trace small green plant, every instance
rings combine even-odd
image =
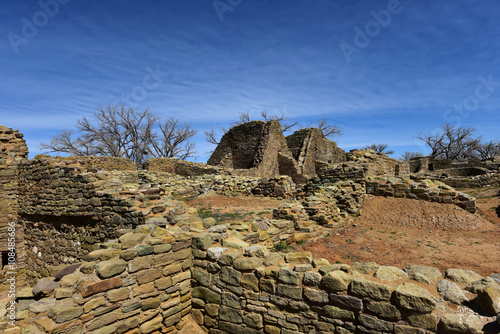
[[[354,244],[355,242],[351,239],[346,239],[346,243],[350,244]]]
[[[295,243],[298,245],[305,245],[307,242],[307,240],[303,239],[305,240],[300,240]]]
[[[341,261],[338,260],[334,263],[338,264],[341,264]]]
[[[288,252],[292,250],[292,247],[285,242],[284,241],[280,241],[275,244],[274,245],[274,251],[279,252]]]

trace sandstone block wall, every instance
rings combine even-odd
[[[17,211],[18,205],[18,167],[21,162],[27,158],[28,153],[28,149],[22,135],[18,130],[14,130],[5,126],[0,126],[0,252],[1,256],[0,263],[0,272],[3,272],[3,267],[9,263],[15,263],[16,267],[11,270],[19,275],[23,276],[24,251],[23,238],[24,234],[22,226],[17,223],[18,219]]]
[[[88,254],[85,262],[68,267],[53,277],[40,280],[33,288],[26,288],[19,294],[18,309],[18,326],[35,333],[130,333],[176,333],[183,320],[191,312],[191,271],[192,263],[191,236],[186,234],[172,235],[162,229],[149,226],[142,226],[134,231],[123,235],[108,249],[99,249]]]
[[[144,169],[155,172],[164,172],[178,175],[183,176],[196,176],[213,174],[217,175],[222,174],[227,174],[224,168],[219,167],[215,166],[210,166],[206,164],[201,163],[197,163],[171,158],[155,158],[147,160],[144,164]]]
[[[317,175],[316,166],[316,161],[322,161],[328,163],[336,163],[345,161],[346,157],[345,151],[337,147],[335,143],[327,139],[324,135],[322,131],[316,128],[308,128],[296,131],[291,135],[286,137],[287,145],[291,152],[293,157],[298,163],[301,169],[301,173],[311,177]]]
[[[133,198],[130,198],[131,191],[137,191],[138,180],[136,171],[126,171],[112,172],[105,170],[117,162],[119,166],[136,168],[129,160],[114,158],[109,159],[92,157],[78,158],[69,158],[40,156],[32,160],[22,162],[19,167],[19,224],[31,232],[24,236],[24,243],[27,250],[26,255],[28,281],[32,282],[38,278],[49,276],[50,267],[81,261],[86,254],[96,248],[98,243],[117,237],[117,231],[121,228],[132,228],[138,224],[138,219]]]
[[[211,165],[235,169],[257,169],[258,177],[272,177],[280,175],[288,175],[295,177],[301,174],[300,169],[297,163],[293,158],[282,132],[281,126],[278,121],[271,121],[267,122],[259,121],[253,121],[233,127],[224,135],[207,163]]]
[[[196,235],[193,240],[194,265],[192,271],[193,280],[192,301],[192,316],[207,333],[275,333],[280,334],[303,333],[406,333],[473,333],[489,322],[494,327],[495,317],[468,316],[467,322],[476,321],[475,325],[465,325],[465,320],[455,314],[457,299],[452,300],[446,293],[439,294],[435,285],[459,287],[455,284],[483,279],[478,274],[453,269],[441,274],[436,268],[420,266],[408,266],[403,270],[393,267],[380,266],[374,263],[348,265],[342,264],[331,264],[323,259],[313,259],[309,252],[284,254],[272,253],[256,245],[240,251],[219,247],[211,247],[206,235]],[[473,291],[478,281],[467,288]],[[468,274],[468,279],[462,280]]]
[[[372,180],[366,182],[366,193],[378,196],[397,197],[424,200],[434,202],[448,204],[454,204],[470,212],[474,213],[476,210],[475,198],[467,194],[459,192],[444,183],[437,181],[426,180],[421,182],[415,182],[408,179],[391,178],[383,180]]]

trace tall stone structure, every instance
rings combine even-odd
[[[337,147],[336,143],[328,140],[320,129],[316,128],[307,128],[296,131],[296,132],[286,138],[287,145],[291,152],[294,158],[298,163],[302,174],[309,176],[314,176],[317,174],[316,163],[318,161],[329,163],[338,163],[346,160],[346,155],[345,151]]]
[[[288,147],[279,122],[275,120],[266,122],[262,121],[253,121],[236,126],[230,129],[222,138],[219,144],[206,164],[235,169],[253,169],[255,176],[262,177],[272,177],[280,175],[288,175],[292,177],[295,182],[303,183],[304,179],[300,174],[300,169],[297,163],[294,159]]]
[[[0,126],[0,224],[0,249],[1,255],[0,264],[0,268],[9,263],[15,262],[17,269],[22,268],[24,260],[23,234],[22,227],[17,224],[18,218],[17,214],[19,185],[18,187],[18,166],[28,155],[28,149],[22,135],[18,130],[14,130],[5,126]],[[9,242],[15,237],[15,250],[16,256],[14,261],[9,256]]]

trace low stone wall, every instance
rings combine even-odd
[[[210,174],[227,174],[224,168],[215,166],[211,166],[206,164],[200,163],[196,163],[178,159],[172,158],[154,158],[147,160],[144,164],[143,168],[149,171],[160,172],[164,172],[178,175],[183,176],[198,176]]]
[[[24,281],[24,268],[25,256],[23,239],[24,235],[23,227],[18,224],[18,213],[17,215],[19,189],[18,180],[18,165],[27,158],[28,153],[28,149],[22,135],[18,131],[4,126],[0,126],[0,253],[1,257],[0,262],[0,288],[4,288],[1,284],[7,279],[15,277],[18,282]],[[6,271],[2,271],[5,265]]]
[[[211,247],[210,235],[198,235],[193,238],[194,256],[192,302],[192,317],[207,333],[270,333],[274,334],[309,333],[394,333],[398,334],[451,333],[479,333],[485,324],[496,329],[494,310],[489,311],[490,317],[456,314],[457,305],[469,299],[460,291],[459,285],[482,296],[488,290],[484,285],[477,290],[483,281],[496,286],[493,282],[470,271],[454,269],[447,271],[444,276],[435,268],[420,266],[408,266],[403,270],[393,267],[380,266],[374,263],[348,265],[342,264],[331,265],[324,259],[313,260],[310,253],[271,253],[263,247],[255,246],[239,251],[218,247]],[[457,294],[452,298],[451,289]],[[491,307],[486,302],[485,309]]]
[[[422,180],[429,179],[438,180],[452,187],[459,189],[469,189],[485,187],[489,186],[496,187],[500,186],[500,172],[491,172],[482,175],[463,177],[447,177],[431,176],[427,175],[425,178],[419,177],[417,178]]]
[[[96,250],[87,255],[87,261],[68,267],[51,278],[43,278],[32,288],[26,288],[18,293],[17,316],[17,328],[0,328],[5,333],[21,333],[20,328],[24,328],[23,333],[175,333],[191,310],[191,271],[192,263],[191,236],[186,234],[170,235],[164,229],[142,226],[133,232],[121,236],[111,248]]]
[[[385,179],[377,178],[366,182],[366,193],[372,195],[390,197],[397,197],[415,199],[447,204],[454,204],[470,212],[474,213],[476,210],[475,198],[469,195],[457,191],[442,182],[429,180],[419,181],[413,181],[408,178],[404,179],[396,178],[391,178]]]

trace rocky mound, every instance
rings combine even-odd
[[[452,205],[414,200],[413,199],[399,198],[373,197],[366,201],[359,219],[373,223],[388,224],[394,226],[400,226],[431,230],[464,231],[474,230],[482,226],[485,221],[483,218]]]

